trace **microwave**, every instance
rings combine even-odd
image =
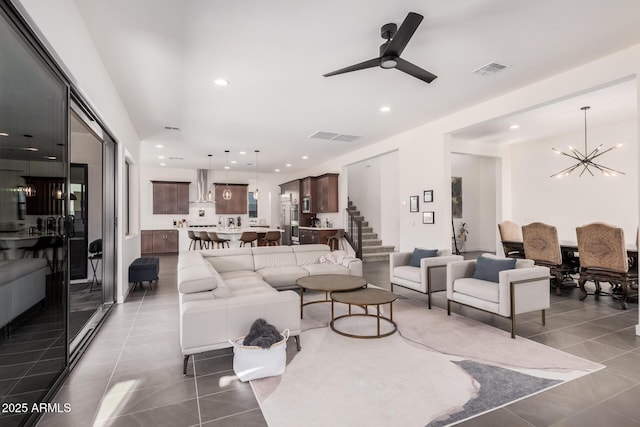
[[[305,213],[310,213],[311,211],[311,197],[309,196],[304,196],[302,199],[302,212]]]

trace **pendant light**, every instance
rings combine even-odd
[[[24,192],[26,197],[36,197],[36,186],[32,183],[28,183],[24,188]],[[29,143],[25,145],[29,145],[23,149],[28,150],[27,171],[27,176],[31,177],[30,176],[30,166],[31,154],[33,151],[37,151],[37,149],[32,147]],[[32,138],[32,135],[25,134],[24,136],[29,142],[29,138]]]
[[[259,198],[258,179],[258,156],[259,150],[255,150],[255,155],[256,159],[255,163],[256,169],[256,188],[253,195],[255,200],[258,200]]]
[[[572,146],[569,146],[571,153],[565,153],[554,148],[552,148],[557,154],[569,157],[577,161],[577,163],[555,174],[551,175],[552,178],[561,178],[567,176],[578,168],[582,167],[579,177],[581,177],[585,171],[595,176],[591,169],[598,170],[605,176],[616,176],[618,173],[624,175],[624,173],[604,166],[593,161],[602,155],[623,145],[622,143],[617,144],[605,150],[602,150],[602,144],[589,153],[587,143],[587,111],[592,107],[588,106],[580,107],[584,112],[584,153],[582,153]]]
[[[225,168],[226,172],[226,187],[222,194],[223,199],[226,200],[230,200],[232,197],[232,193],[228,185],[228,172],[229,168],[228,163],[228,156],[229,150],[225,150],[226,156],[226,164]]]
[[[213,199],[213,195],[211,189],[210,187],[206,197],[207,201],[212,201]],[[208,154],[209,160],[209,172],[211,169],[211,162],[212,154]]]

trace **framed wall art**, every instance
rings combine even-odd
[[[419,196],[410,196],[410,212],[418,212],[419,210]]]
[[[432,211],[425,211],[427,212],[422,212],[422,223],[425,224],[434,224],[435,222],[434,212]]]

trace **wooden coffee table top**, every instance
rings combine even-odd
[[[301,278],[296,281],[297,285],[303,288],[311,290],[330,292],[333,291],[349,291],[361,288],[367,284],[367,281],[362,277],[349,275],[333,274],[327,274],[323,275],[315,275]]]
[[[352,291],[342,292],[331,292],[331,299],[336,302],[347,304],[360,305],[375,305],[391,303],[396,300],[396,295],[389,291],[383,289],[371,288],[365,288]]]

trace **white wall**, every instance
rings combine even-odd
[[[91,105],[117,140],[118,172],[116,187],[117,194],[123,194],[123,186],[122,171],[124,170],[125,148],[133,159],[139,159],[139,146],[140,140],[123,105],[118,93],[94,45],[74,0],[15,0],[16,5],[29,15],[31,21],[37,26],[36,30],[44,41],[50,45],[57,56],[76,82],[76,86],[82,91]],[[128,265],[140,255],[140,235],[136,232],[126,237],[121,226],[117,236],[117,302],[123,302],[128,292]],[[122,219],[124,204],[118,203],[117,217]]]
[[[398,151],[394,151],[390,153],[380,157],[380,170],[381,174],[380,187],[380,219],[381,223],[379,231],[379,235],[382,240],[384,245],[391,245],[398,249],[400,242],[399,208],[397,204],[385,202],[393,199],[398,189],[399,182],[398,163]]]
[[[594,149],[601,143],[607,148],[623,140],[624,146],[601,156],[597,161],[606,166],[622,171],[625,175],[606,177],[598,172],[594,177],[586,172],[579,178],[579,169],[569,176],[560,179],[550,178],[551,175],[576,163],[571,159],[553,154],[552,147],[566,152],[570,144],[583,151],[584,132],[579,132],[512,146],[511,150],[512,172],[512,199],[513,221],[522,225],[537,221],[548,223],[556,226],[560,240],[576,240],[575,227],[597,221],[603,221],[623,228],[628,243],[635,243],[636,230],[638,226],[638,132],[636,120],[599,127],[588,126],[589,148]]]
[[[495,235],[497,227],[496,216],[496,158],[491,157],[462,154],[451,154],[451,175],[462,178],[462,218],[453,220],[456,234],[458,234],[460,223],[465,222],[469,231],[464,251],[485,251],[494,252],[496,248],[496,239]]]

